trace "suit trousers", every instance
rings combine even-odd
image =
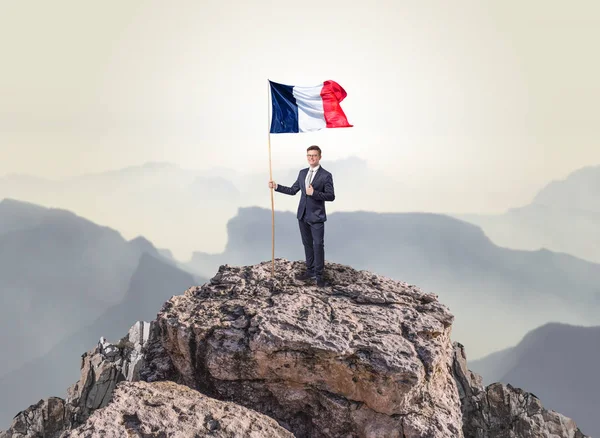
[[[308,272],[314,275],[318,278],[322,278],[323,274],[324,266],[324,222],[309,223],[300,218],[299,225],[302,241],[305,250],[306,262],[306,268]]]

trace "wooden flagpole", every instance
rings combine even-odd
[[[268,115],[267,119],[268,123],[268,136],[269,158],[269,163],[270,181],[273,181],[272,172],[271,147],[270,132],[270,113],[271,107],[270,96],[271,92],[269,79],[267,80],[268,90]],[[274,272],[275,268],[274,259],[275,239],[274,222],[274,188],[271,188],[270,192],[271,196],[272,218],[272,265],[271,278],[274,279]]]

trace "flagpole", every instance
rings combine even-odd
[[[270,181],[273,181],[272,172],[271,147],[270,127],[269,118],[271,106],[270,101],[270,85],[269,80],[267,80],[268,90],[268,99],[267,97],[268,105],[267,119],[268,123],[268,136],[269,158],[269,163]],[[274,279],[274,271],[275,267],[274,260],[274,242],[275,238],[274,221],[274,188],[272,187],[270,191],[271,198],[272,216],[272,263],[271,278]]]

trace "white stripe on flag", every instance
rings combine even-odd
[[[323,101],[320,94],[323,87],[323,84],[313,87],[293,87],[293,92],[298,108],[298,124],[300,132],[315,131],[326,128],[326,123],[324,115]]]

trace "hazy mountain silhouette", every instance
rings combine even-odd
[[[178,260],[187,260],[192,251],[221,252],[227,239],[226,221],[234,216],[238,208],[256,206],[270,209],[270,198],[264,172],[246,173],[224,168],[201,170],[184,169],[175,164],[160,162],[150,162],[142,165],[55,181],[22,175],[13,175],[0,178],[0,198],[9,197],[74,211],[98,223],[117,229],[129,239],[142,234],[160,247],[169,249]],[[502,215],[447,214],[480,226],[493,242],[500,246],[516,249],[534,250],[545,248],[558,252],[564,252],[600,264],[600,233],[596,232],[600,217],[599,196],[600,165],[576,170],[563,181],[552,182],[542,189],[529,205],[511,209]],[[356,210],[356,199],[360,199],[362,211],[386,211],[403,210],[401,200],[415,197],[413,188],[401,186],[370,168],[365,160],[355,157],[323,162],[323,166],[334,174],[337,200],[328,207],[329,212]],[[274,169],[273,179],[282,184],[292,185],[304,163],[296,168]],[[298,203],[296,197],[277,196],[276,210],[294,212]],[[175,221],[177,225],[176,232],[172,227]]]
[[[128,243],[117,231],[97,225],[68,211],[56,209],[50,209],[14,200],[3,200],[0,204],[0,287],[4,304],[0,309],[0,317],[7,328],[0,333],[0,350],[11,353],[4,355],[0,365],[0,376],[33,358],[47,352],[59,341],[97,318],[108,308],[122,301],[130,286],[132,276],[138,267],[142,254],[149,253],[169,264],[145,238],[138,238]],[[161,281],[150,274],[148,282]]]
[[[492,353],[476,360],[469,360],[470,368],[482,376],[486,385],[500,381],[507,371],[513,367],[518,361],[518,354],[514,347],[511,347]]]
[[[600,326],[592,327],[583,327],[554,323],[550,323],[529,332],[517,346],[492,354],[480,360],[468,361],[472,370],[482,375],[486,384],[498,381],[527,389],[544,401],[544,406],[576,419],[578,426],[592,436],[600,436],[600,380],[598,376],[598,367],[600,363]]]
[[[26,408],[34,401],[50,396],[66,396],[65,389],[79,378],[79,356],[96,344],[101,335],[114,342],[126,334],[133,322],[139,320],[152,321],[163,305],[174,293],[181,293],[193,285],[202,284],[207,280],[200,278],[194,279],[191,275],[145,252],[141,257],[137,267],[131,278],[127,292],[123,300],[107,309],[92,323],[79,329],[60,342],[46,354],[31,360],[23,366],[0,378],[0,429],[6,429],[10,424],[11,418],[19,411]]]
[[[549,321],[589,324],[600,324],[600,297],[598,289],[600,282],[600,266],[571,256],[547,251],[518,251],[499,247],[493,244],[478,227],[444,215],[416,213],[339,212],[328,215],[325,238],[326,259],[364,269],[380,272],[393,278],[416,284],[431,292],[439,294],[442,302],[448,305],[457,318],[454,328],[454,339],[468,345],[471,357],[475,358],[514,344],[528,331]],[[259,208],[243,208],[228,224],[229,241],[223,254],[196,253],[187,267],[205,275],[210,275],[221,264],[247,265],[271,259],[271,211]],[[295,214],[276,212],[276,258],[305,259]]]
[[[43,220],[48,210],[45,208],[34,204],[16,201],[11,199],[6,199],[0,202],[0,235],[5,234],[9,232],[16,231],[32,227],[40,224]]]
[[[551,182],[535,196],[533,203],[535,204],[559,207],[566,209],[586,211],[600,213],[600,204],[597,202],[600,197],[600,166],[588,166],[572,172],[565,180]]]
[[[500,215],[473,215],[453,214],[453,216],[481,226],[487,235],[498,245],[519,249],[531,249],[548,248],[555,251],[568,253],[600,264],[600,235],[598,228],[600,221],[600,166],[582,168],[572,173],[564,180],[551,182],[536,195],[530,205],[511,209]]]
[[[0,375],[17,366],[25,360],[49,350],[54,343],[99,315],[109,306],[120,301],[127,290],[131,276],[139,261],[140,253],[135,247],[130,245],[115,231],[106,227],[101,227],[68,211],[55,209],[45,209],[11,200],[0,202],[0,263],[0,288],[6,304],[0,309],[0,316],[11,333],[4,331],[0,335],[0,349],[12,352],[0,362]]]
[[[59,207],[73,211],[95,222],[117,229],[129,239],[142,234],[160,248],[169,248],[178,260],[188,260],[192,252],[201,249],[208,252],[221,251],[227,239],[225,224],[236,212],[239,207],[257,206],[271,208],[266,172],[246,173],[224,168],[213,168],[205,170],[188,170],[171,163],[151,162],[142,165],[55,181],[18,175],[0,178],[0,198],[7,197],[25,200],[49,207]],[[330,211],[355,209],[355,199],[360,199],[364,210],[378,210],[383,205],[390,205],[390,193],[373,188],[394,186],[394,195],[401,199],[408,191],[370,169],[364,160],[354,157],[325,163],[324,167],[334,173],[337,196],[335,205],[331,206]],[[274,179],[285,185],[293,185],[303,164],[294,169],[274,169]],[[295,211],[298,201],[291,197],[277,197],[277,210]]]
[[[158,246],[176,250],[179,244],[191,251],[200,247],[208,247],[202,242],[213,238],[219,232],[224,236],[224,224],[235,212],[240,200],[240,192],[233,183],[220,176],[212,176],[209,172],[183,169],[174,164],[150,162],[142,165],[94,174],[88,174],[57,181],[18,175],[0,178],[0,199],[7,197],[24,200],[48,207],[58,207],[73,211],[100,224],[105,224],[119,231],[129,238],[140,235],[145,236]],[[176,233],[172,227],[175,221],[178,225]],[[202,225],[198,226],[198,217],[202,217]],[[264,180],[262,187],[267,189]],[[210,215],[206,212],[210,206]]]

